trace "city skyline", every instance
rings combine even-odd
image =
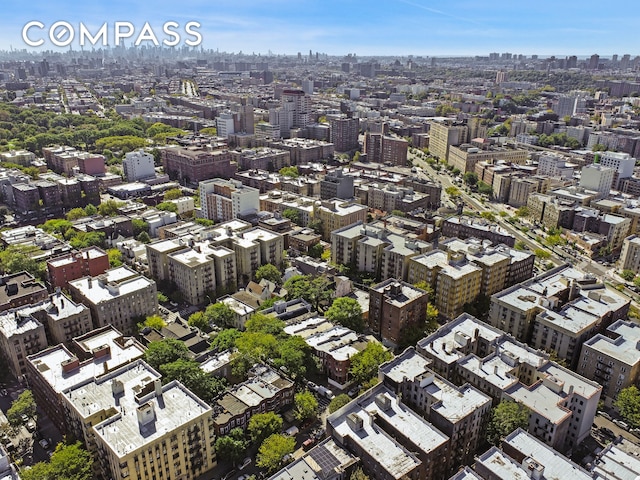
[[[136,36],[145,22],[149,22],[162,42],[162,23],[176,20],[181,26],[190,21],[201,22],[202,48],[231,52],[289,54],[306,53],[310,50],[335,55],[354,53],[360,56],[404,56],[408,55],[441,56],[487,55],[491,52],[509,52],[521,54],[588,56],[595,53],[605,56],[638,53],[638,42],[633,36],[633,22],[640,10],[639,4],[626,1],[616,4],[617,8],[608,10],[592,2],[569,1],[552,3],[547,1],[526,5],[504,4],[498,9],[488,9],[486,5],[466,0],[442,1],[399,0],[373,4],[360,1],[343,2],[327,1],[302,7],[290,0],[229,2],[225,0],[213,5],[203,0],[184,0],[180,5],[164,0],[156,2],[153,9],[123,1],[84,3],[73,0],[58,2],[54,5],[42,0],[35,0],[26,4],[14,3],[5,7],[5,14],[0,22],[0,49],[30,49],[20,35],[26,22],[37,20],[46,25],[40,36],[46,38],[48,26],[61,19],[78,28],[80,21],[95,33],[104,22],[109,23],[111,45],[113,22],[128,21],[136,25]],[[40,50],[53,49],[48,40]],[[125,44],[129,47],[134,40],[128,39]],[[72,46],[76,51],[80,47],[74,42]]]

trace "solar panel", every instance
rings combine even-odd
[[[334,471],[336,467],[341,466],[341,461],[337,458],[323,445],[321,445],[309,451],[309,455],[320,467],[325,475],[321,476],[326,476],[326,473]]]

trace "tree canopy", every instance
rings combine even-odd
[[[347,404],[352,400],[347,394],[340,394],[330,401],[328,408],[329,413],[333,413]]]
[[[378,342],[369,342],[364,350],[360,351],[351,358],[350,374],[357,383],[365,383],[377,376],[379,365],[393,358],[392,353],[387,350]]]
[[[274,434],[269,437],[263,442],[259,448],[256,463],[257,466],[264,469],[270,473],[276,470],[281,464],[285,456],[292,453],[295,449],[295,439],[291,437],[280,434]]]
[[[7,411],[7,419],[12,426],[21,425],[22,421],[21,415],[25,415],[30,418],[34,417],[36,413],[36,404],[31,390],[26,390],[20,394],[17,399],[13,401],[10,407]]]
[[[181,358],[175,361],[160,365],[160,370],[163,375],[163,382],[167,383],[173,380],[178,380],[206,403],[212,404],[217,396],[225,390],[226,384],[226,379],[212,376],[201,369],[199,363],[192,359],[185,359]]]
[[[93,457],[88,451],[83,448],[79,442],[69,445],[62,443],[58,444],[49,462],[38,462],[29,469],[23,469],[20,473],[22,480],[91,480],[93,477]]]
[[[238,338],[243,334],[236,329],[231,328],[223,330],[212,340],[211,345],[212,348],[215,348],[221,351],[229,349],[235,347],[235,343]]]
[[[314,395],[309,390],[305,390],[294,395],[294,415],[297,420],[301,421],[313,418],[317,415],[318,401]]]
[[[349,297],[339,297],[334,300],[330,308],[325,313],[325,317],[334,323],[336,323],[351,329],[357,332],[362,332],[364,329],[364,324],[362,316],[362,310],[360,305],[357,300]]]
[[[215,445],[217,455],[220,460],[224,459],[230,461],[234,466],[243,459],[246,452],[247,444],[244,435],[244,431],[240,428],[234,428],[226,435],[221,436],[217,438]]]
[[[277,414],[273,412],[268,412],[264,413],[259,413],[252,416],[249,421],[247,428],[248,433],[254,443],[261,444],[265,439],[274,434],[278,433],[282,430],[283,422],[282,418]]]
[[[180,359],[189,359],[189,352],[183,341],[171,338],[166,338],[161,340],[151,342],[144,354],[145,360],[152,368],[159,370],[162,365],[170,363]]]
[[[310,275],[295,275],[285,282],[284,287],[287,291],[287,300],[302,298],[308,302],[318,311],[324,310],[324,306],[330,303],[332,292],[329,286],[329,282],[327,278],[323,276],[314,277]]]
[[[634,384],[621,390],[618,395],[614,403],[614,405],[618,410],[623,419],[632,427],[636,428],[640,427],[640,390]]]
[[[518,428],[522,428],[526,430],[528,428],[529,412],[528,408],[522,404],[511,401],[502,400],[497,406],[492,409],[491,417],[487,426],[487,441],[493,445],[497,445],[501,442],[502,438],[509,434]]]
[[[269,263],[261,266],[256,270],[255,275],[256,280],[259,282],[263,279],[265,279],[277,284],[281,284],[282,276],[281,271],[275,266]]]

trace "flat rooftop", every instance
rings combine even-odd
[[[108,355],[83,362],[79,367],[68,372],[63,372],[62,363],[67,362],[76,357],[62,345],[52,347],[29,357],[29,360],[56,392],[61,392],[66,389],[74,386],[88,379],[100,376],[106,372],[139,358],[144,354],[145,348],[137,342],[131,338],[124,338],[115,329],[106,329],[95,335],[88,334],[84,336],[81,345],[88,352],[103,345],[108,345],[111,351]]]

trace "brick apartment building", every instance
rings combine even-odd
[[[47,267],[49,278],[49,283],[52,289],[59,288],[68,288],[68,282],[74,280],[87,276],[93,277],[101,274],[110,268],[108,256],[105,252],[97,247],[93,246],[74,253],[70,253],[51,259],[47,261]]]

